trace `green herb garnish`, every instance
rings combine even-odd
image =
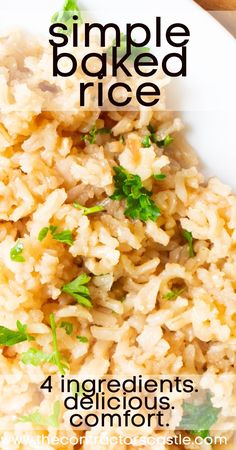
[[[161,173],[159,174],[154,174],[153,176],[155,180],[160,181],[164,180],[166,177],[166,175]]]
[[[122,57],[126,54],[127,50],[127,36],[123,33],[121,33],[120,46],[116,46],[116,40],[113,40],[112,44],[111,45],[107,50],[107,52],[108,56],[112,56],[112,51],[113,47],[117,47],[117,56]],[[148,53],[150,52],[150,48],[146,47],[138,47],[132,46],[131,49],[131,53],[128,59],[132,61],[134,61],[137,56],[143,53]],[[142,60],[145,61],[145,59]]]
[[[64,328],[66,332],[67,335],[71,335],[73,332],[73,324],[71,322],[63,321],[62,322],[60,325],[60,328]]]
[[[209,436],[209,430],[212,425],[216,422],[221,411],[221,408],[217,408],[213,407],[211,400],[211,396],[208,394],[205,402],[199,405],[197,405],[186,402],[183,403],[184,414],[180,424],[181,429],[189,430],[192,435],[197,435],[205,438]]]
[[[11,330],[3,326],[0,326],[0,345],[8,346],[12,346],[18,343],[26,341],[32,341],[36,339],[30,335],[26,332],[27,326],[28,325],[23,325],[18,319],[16,323],[17,329],[18,331]]]
[[[172,136],[168,135],[164,138],[165,139],[159,140],[157,138],[157,143],[158,147],[162,147],[161,148],[169,146],[173,141],[174,139]]]
[[[83,206],[76,202],[72,204],[74,205],[73,206],[78,209],[83,211],[83,215],[87,215],[104,211],[105,208],[102,206],[98,205],[91,207],[87,207]]]
[[[149,148],[151,145],[150,137],[151,136],[147,135],[143,138],[142,143],[142,147],[147,148]]]
[[[45,227],[41,229],[38,235],[38,239],[40,242],[44,239],[45,239],[49,231],[49,227]]]
[[[90,131],[86,135],[82,136],[81,140],[85,140],[89,142],[89,144],[95,144],[97,135],[100,134],[104,135],[105,134],[109,134],[111,133],[111,129],[109,128],[103,128],[97,129],[96,125],[95,124]]]
[[[30,364],[34,366],[39,366],[43,363],[47,362],[55,365],[59,368],[60,373],[64,375],[66,370],[68,369],[68,365],[63,358],[60,353],[58,347],[56,328],[55,318],[54,314],[50,314],[50,324],[52,333],[53,341],[53,352],[48,354],[42,351],[35,348],[29,348],[26,352],[22,353],[21,357],[21,361],[25,364]]]
[[[186,230],[183,230],[182,234],[186,241],[187,241],[188,245],[189,257],[191,258],[195,256],[196,254],[193,247],[193,240],[192,233]]]
[[[54,363],[56,364],[61,374],[65,375],[65,370],[69,369],[68,368],[68,364],[63,360],[63,357],[62,357],[58,347],[57,337],[57,333],[56,329],[57,329],[55,321],[55,317],[53,313],[51,314],[50,315],[50,324],[52,333],[53,341],[53,353],[52,355]]]
[[[42,228],[40,232],[39,231],[38,239],[40,242],[47,236],[50,231],[53,239],[58,241],[59,242],[64,243],[68,245],[72,245],[74,241],[72,234],[73,233],[69,230],[65,230],[61,232],[57,232],[58,228],[57,226],[48,226],[50,227],[46,227]]]
[[[64,243],[68,245],[72,245],[74,241],[72,234],[73,233],[69,230],[63,230],[65,231],[54,233],[52,235],[53,239],[57,240],[59,242]]]
[[[131,174],[126,171],[122,166],[117,166],[113,168],[115,173],[114,179],[115,185],[115,190],[111,197],[109,197],[113,200],[120,200],[125,199],[127,206],[124,212],[125,216],[134,219],[139,219],[145,222],[148,220],[156,221],[156,220],[160,215],[160,210],[159,208],[150,197],[151,197],[152,193],[144,188],[141,180],[140,176]]]
[[[22,416],[19,418],[19,422],[29,422],[39,426],[51,426],[57,428],[59,427],[60,410],[61,408],[60,401],[57,401],[54,403],[52,415],[48,417],[45,417],[41,414],[39,410],[37,410],[27,415]]]
[[[17,262],[25,262],[25,259],[22,254],[24,249],[24,246],[22,242],[18,241],[17,241],[16,245],[10,250],[10,257],[12,261]]]
[[[78,18],[77,23],[82,25],[83,21],[81,14],[79,6],[78,8],[77,0],[65,0],[64,4],[61,10],[57,12],[53,15],[51,19],[51,23],[62,23],[67,26],[67,31],[63,30],[64,34],[69,35],[67,36],[71,35],[73,27],[73,23],[76,23],[73,18],[74,15],[78,16]]]
[[[53,354],[47,354],[42,351],[35,348],[29,348],[27,351],[22,353],[21,358],[21,362],[25,364],[30,364],[34,366],[38,366],[46,362],[55,363],[55,359]]]
[[[149,137],[150,137],[151,142],[155,143],[157,146],[162,148],[165,147],[169,146],[173,141],[175,139],[168,134],[165,138],[160,140],[157,136],[156,133],[155,129],[151,124],[147,127],[150,133]]]
[[[92,279],[86,274],[84,273],[80,275],[75,279],[69,283],[64,285],[62,288],[62,292],[66,293],[70,295],[77,300],[78,303],[86,307],[90,308],[93,306],[92,305],[89,288],[85,285]]]
[[[82,343],[88,343],[88,338],[85,336],[76,336],[77,339]]]
[[[185,288],[181,288],[183,289],[173,289],[166,293],[163,298],[167,300],[176,300],[178,296],[180,296],[185,290]]]
[[[104,127],[99,129],[98,128],[97,133],[102,135],[107,134],[111,134],[111,128]]]
[[[152,143],[158,144],[157,143],[157,138],[156,133],[154,128],[150,123],[147,128],[149,132],[150,132],[149,137]]]

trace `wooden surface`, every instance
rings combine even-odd
[[[217,20],[229,31],[230,31],[232,35],[236,37],[236,0],[195,0],[199,5],[210,11],[214,11],[212,13]]]
[[[208,10],[215,10],[231,11],[235,10],[236,12],[236,0],[197,0],[197,4],[198,3],[203,7]]]

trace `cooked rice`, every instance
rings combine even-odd
[[[93,112],[78,110],[75,92],[76,80],[57,81],[63,90],[60,100],[72,113],[60,110],[47,111],[47,92],[40,88],[45,82],[56,83],[50,76],[47,51],[33,40],[25,39],[18,33],[2,39],[0,44],[1,76],[0,165],[0,324],[15,330],[17,319],[27,325],[27,331],[35,336],[38,348],[47,353],[53,351],[49,317],[51,312],[55,313],[56,320],[70,319],[78,334],[89,337],[89,343],[85,344],[67,335],[64,329],[58,328],[59,349],[68,357],[71,376],[101,377],[106,374],[123,376],[169,374],[204,374],[205,387],[214,387],[213,403],[224,410],[227,418],[229,405],[217,386],[217,379],[226,372],[234,374],[236,361],[236,277],[236,198],[228,187],[215,178],[206,182],[197,168],[197,159],[184,141],[181,122],[168,112],[144,110],[137,112]],[[9,349],[1,348],[1,429],[14,433],[38,433],[37,426],[14,422],[17,418],[33,410],[38,401],[42,414],[50,415],[53,400],[52,394],[39,399],[38,387],[48,375],[57,374],[58,368],[48,363],[36,367],[25,365],[20,361],[20,355],[30,347],[27,341]],[[113,167],[119,163],[129,172],[140,176],[145,187],[153,192],[153,199],[160,208],[161,215],[156,222],[132,221],[124,216],[124,201],[113,201],[108,197],[114,192]],[[61,287],[84,271],[92,276],[90,286],[93,308],[87,309],[73,301],[69,295],[61,292]],[[141,138],[147,134],[147,125],[151,122],[157,127],[161,136],[171,133],[175,140],[168,148],[162,149],[153,144],[148,148],[141,148]],[[63,245],[49,236],[40,243],[38,239],[39,231],[50,224],[58,225],[61,230],[70,229],[75,238],[72,246]],[[96,144],[87,144],[79,138],[91,129],[95,122],[98,127],[112,127],[112,135],[98,135]],[[10,251],[19,237],[23,243],[25,262],[18,263],[11,260]],[[74,200],[85,206],[104,205],[105,211],[87,216],[73,206]],[[192,233],[196,255],[189,259],[187,242],[183,239],[182,228]],[[177,283],[186,288],[175,301],[168,301],[163,297]],[[9,444],[8,450],[29,450],[32,446]],[[232,432],[225,422],[218,425],[229,438]],[[167,175],[165,180],[158,182],[151,176],[161,172]],[[123,450],[128,446],[104,446],[103,449]],[[106,431],[111,436],[124,431],[113,428]],[[93,450],[94,445],[85,444],[79,448]],[[67,427],[68,435],[82,434]],[[188,449],[200,448],[204,450],[209,447],[191,445]],[[158,431],[146,430],[148,434],[155,436]],[[67,417],[65,412],[61,425],[62,429]],[[61,433],[48,428],[48,434]],[[162,435],[170,435],[174,432],[165,430]],[[121,142],[120,135],[124,135],[125,145]],[[86,434],[99,433],[96,429]],[[41,445],[43,449],[55,448]],[[214,450],[224,447],[215,445]]]

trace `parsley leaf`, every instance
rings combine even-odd
[[[61,232],[57,232],[58,227],[56,226],[48,226],[50,227],[46,227],[42,228],[40,232],[39,231],[38,239],[40,242],[47,236],[49,232],[51,232],[52,238],[58,241],[59,242],[64,243],[70,245],[72,245],[74,241],[72,234],[73,233],[69,230],[65,230]]]
[[[119,142],[123,145],[125,145],[125,139],[123,135],[120,135],[119,140]]]
[[[142,141],[142,147],[147,148],[149,148],[151,145],[150,137],[151,136],[148,135],[144,136],[144,137]]]
[[[52,332],[53,342],[53,354],[52,352],[53,363],[55,363],[59,369],[60,373],[64,375],[65,373],[65,369],[68,369],[68,364],[63,361],[63,359],[59,350],[58,346],[57,337],[57,333],[56,329],[57,329],[55,321],[55,317],[53,313],[51,314],[50,315],[50,324]]]
[[[112,56],[112,51],[113,47],[117,47],[117,56],[122,57],[126,54],[127,50],[127,36],[123,33],[121,33],[120,46],[116,46],[116,40],[113,40],[112,44],[111,45],[107,50],[107,52],[108,56]],[[150,48],[146,47],[138,47],[132,46],[131,49],[131,53],[128,59],[132,61],[134,61],[136,57],[142,53],[148,53],[150,52]],[[145,61],[145,59],[142,60]]]
[[[181,288],[183,289],[173,289],[166,293],[163,298],[167,300],[176,300],[178,297],[179,296],[185,291],[185,288]]]
[[[168,134],[165,138],[161,140],[157,140],[157,143],[158,147],[162,147],[161,148],[169,146],[173,141],[174,140],[173,137]]]
[[[3,326],[0,326],[0,345],[8,346],[12,346],[18,343],[26,341],[32,341],[36,339],[30,335],[26,332],[27,326],[28,325],[24,325],[19,321],[16,322],[17,329],[18,331],[11,330]]]
[[[155,129],[151,124],[147,127],[150,133],[149,137],[150,137],[151,142],[155,143],[157,146],[162,148],[165,147],[169,146],[173,141],[174,140],[173,137],[168,134],[164,139],[158,140]]]
[[[90,144],[94,144],[96,142],[97,130],[96,125],[94,125],[90,131],[89,132],[89,133],[84,135],[81,139],[84,140],[88,141]]]
[[[49,231],[49,227],[45,227],[41,229],[38,235],[38,239],[40,242],[44,239],[45,239]]]
[[[83,206],[76,202],[73,205],[74,207],[83,211],[83,215],[87,215],[103,211],[106,209],[102,206],[98,205],[91,207],[87,207]]]
[[[60,328],[64,328],[66,332],[67,335],[71,335],[73,332],[73,324],[69,322],[65,321],[62,321],[61,325],[60,323]]]
[[[25,364],[30,364],[34,366],[38,366],[42,364],[40,363],[50,362],[54,363],[53,355],[51,354],[47,354],[42,351],[35,348],[29,348],[27,351],[22,353],[21,358],[21,362]]]
[[[22,254],[24,249],[24,246],[22,242],[18,241],[17,241],[16,245],[10,250],[10,257],[12,261],[17,262],[25,262],[25,259]]]
[[[89,142],[89,144],[95,144],[97,135],[100,134],[104,135],[105,134],[109,134],[111,133],[111,129],[109,128],[103,128],[97,129],[96,125],[94,125],[90,131],[81,138],[81,139]]]
[[[34,366],[38,366],[44,363],[48,362],[56,365],[58,368],[61,374],[65,375],[65,369],[68,369],[68,365],[63,359],[59,351],[58,347],[55,318],[53,313],[50,316],[50,324],[52,333],[53,341],[53,352],[48,354],[42,351],[35,348],[29,348],[26,352],[22,353],[21,357],[21,361],[25,364],[30,364]]]
[[[82,343],[88,343],[88,338],[85,336],[76,336],[77,339]]]
[[[186,402],[183,403],[184,414],[180,424],[181,428],[185,430],[190,430],[191,435],[197,435],[203,438],[209,436],[209,430],[212,425],[216,422],[221,411],[221,408],[215,408],[212,404],[210,395],[208,394],[205,402],[199,405],[196,405]]]
[[[166,177],[166,175],[161,173],[159,174],[154,174],[153,176],[155,180],[160,181],[165,179]]]
[[[186,230],[183,230],[182,234],[185,239],[186,240],[188,244],[189,256],[191,258],[195,256],[196,254],[193,247],[193,240],[192,233]]]
[[[56,401],[54,404],[52,413],[49,417],[45,417],[41,414],[39,410],[37,410],[27,415],[22,416],[19,418],[19,422],[29,422],[39,426],[51,426],[57,428],[59,427],[60,411],[61,408],[60,401]]]
[[[154,127],[150,124],[147,128],[150,133],[149,137],[152,143],[158,144],[157,143],[157,138],[156,133]]]
[[[64,231],[56,233],[52,233],[52,237],[59,242],[64,243],[70,245],[72,245],[74,241],[72,234],[73,233],[69,230],[64,230]]]
[[[150,133],[150,135],[152,135],[156,133],[154,126],[151,124],[150,123],[147,127],[147,128]]]
[[[77,15],[78,17],[77,23],[82,24],[83,22],[80,10],[77,3],[77,0],[65,0],[64,4],[61,10],[57,12],[53,15],[51,19],[51,23],[62,23],[66,25],[67,27],[67,31],[63,30],[64,34],[69,35],[71,35],[73,27],[73,23],[76,23],[73,19],[73,15]]]
[[[111,134],[111,128],[104,127],[99,129],[98,128],[97,133],[102,135],[107,134]]]
[[[115,173],[114,179],[115,185],[115,189],[114,193],[109,197],[113,200],[120,200],[125,199],[127,207],[124,212],[125,216],[134,219],[138,219],[145,222],[148,220],[156,221],[156,220],[160,215],[160,210],[159,208],[150,197],[152,193],[143,187],[141,179],[138,175],[134,175],[129,173],[121,166],[117,166],[113,168]]]
[[[84,306],[89,308],[93,306],[91,301],[89,288],[85,285],[92,279],[87,274],[83,273],[69,283],[64,285],[62,288],[62,292],[64,292],[70,295],[77,300],[78,303]]]

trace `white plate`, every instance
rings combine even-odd
[[[116,2],[108,0],[78,0],[82,10],[86,9],[98,21],[107,17],[114,21],[119,20],[122,25],[128,22],[140,21],[152,25],[153,18],[160,15],[172,22],[181,21],[187,24],[192,32],[188,49],[188,77],[174,80],[169,89],[170,107],[180,111],[185,122],[188,139],[200,157],[206,176],[217,176],[223,181],[231,185],[236,191],[236,178],[235,174],[236,158],[235,130],[236,120],[236,40],[209,14],[196,5],[192,0],[120,0]],[[30,0],[12,0],[8,2],[0,1],[0,8],[1,26],[8,26],[18,25],[23,26],[36,33],[47,33],[51,15],[61,7],[63,0],[42,0],[38,2]]]

